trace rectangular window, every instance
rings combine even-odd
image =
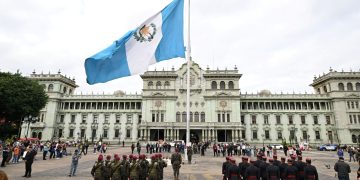
[[[82,115],[82,123],[86,123],[87,117],[87,115]]]
[[[59,138],[63,136],[63,129],[59,129],[58,132],[58,136]]]
[[[277,133],[278,139],[282,139],[282,131],[277,131]]]
[[[164,115],[165,114],[161,113],[161,122],[164,122]]]
[[[222,122],[225,122],[225,113],[223,113],[222,116]]]
[[[218,117],[218,122],[221,122],[221,114],[219,112]]]
[[[230,114],[228,112],[227,117],[227,122],[230,122]]]
[[[95,138],[96,136],[97,129],[92,129],[92,137]]]
[[[119,138],[119,129],[115,129],[115,136],[114,134],[115,138]]]
[[[265,130],[265,139],[270,139],[270,137],[269,130]]]
[[[269,124],[268,117],[268,115],[264,115],[264,124]]]
[[[120,119],[121,115],[120,114],[116,114],[116,121],[114,122],[119,123],[120,123]]]
[[[132,123],[132,114],[128,114],[127,117],[127,123]]]
[[[256,115],[252,115],[252,124],[256,124]]]
[[[105,115],[104,123],[109,123],[110,115],[108,114]]]
[[[307,140],[308,134],[307,136],[307,131],[303,131],[302,133],[303,137],[301,137],[305,140]]]
[[[126,132],[126,137],[129,138],[131,137],[131,133],[130,129],[127,129]]]
[[[244,115],[241,115],[241,124],[244,125],[245,123],[245,119]]]
[[[69,132],[69,136],[70,138],[74,137],[74,129],[70,129]]]
[[[241,133],[243,139],[247,138],[246,137],[246,131],[244,130],[242,130]]]
[[[294,130],[290,130],[290,139],[293,140],[295,139],[295,131]]]
[[[314,124],[318,124],[318,116],[313,116]]]
[[[160,117],[159,119],[159,113],[156,113],[156,122],[159,122]]]
[[[320,132],[319,131],[315,131],[315,134],[316,140],[320,140]]]
[[[85,137],[85,129],[81,129],[81,135],[80,133],[82,139],[83,138]]]
[[[352,115],[349,115],[350,123],[350,124],[354,123],[352,121]]]
[[[289,124],[293,124],[293,116],[291,115],[288,116],[289,122]]]
[[[98,119],[98,115],[96,114],[94,114],[93,117],[93,123],[97,123]]]
[[[64,118],[65,116],[64,115],[60,115],[60,123],[64,123]]]
[[[71,123],[75,123],[75,120],[76,116],[75,115],[71,115]]]
[[[152,115],[152,122],[155,122],[156,117],[154,112]]]
[[[142,120],[142,115],[138,115],[138,123],[140,124]]]
[[[355,125],[357,122],[357,120],[356,115],[353,115],[353,120]]]
[[[104,129],[103,133],[103,137],[106,138],[108,138],[108,130],[106,129]]]
[[[253,139],[257,139],[257,131],[253,131],[252,133],[253,135]]]
[[[301,116],[301,124],[306,124],[305,116]]]
[[[276,124],[281,124],[281,116],[280,115],[276,115]]]

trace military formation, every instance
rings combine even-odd
[[[121,160],[120,155],[115,154],[112,161],[110,155],[106,156],[104,161],[104,155],[100,154],[91,171],[94,180],[148,180],[163,180],[164,168],[168,167],[167,166],[167,161],[163,160],[162,154],[153,154],[150,158],[150,162],[143,153],[138,156],[134,155],[123,155]],[[174,179],[178,179],[179,175],[179,171],[181,166],[182,160],[181,155],[176,151],[171,157],[171,163],[173,167],[174,173]]]
[[[242,157],[242,161],[237,166],[235,159],[229,156],[225,158],[227,159],[223,164],[222,168],[223,180],[237,180],[241,179],[248,180],[297,180],[318,180],[318,174],[316,169],[311,163],[311,159],[307,158],[305,163],[302,160],[302,156],[291,156],[291,158],[286,161],[286,158],[282,157],[280,162],[277,160],[277,156],[275,154],[272,158],[266,159],[268,158],[259,154],[257,156],[257,160],[253,160],[251,159],[249,164],[249,158],[246,156]]]

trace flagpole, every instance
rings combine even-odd
[[[187,68],[187,85],[186,104],[186,114],[187,112],[186,119],[186,143],[184,151],[185,151],[185,155],[184,159],[187,160],[188,160],[187,153],[187,146],[189,145],[190,141],[190,65],[191,55],[190,36],[190,0],[186,0],[188,1],[188,12],[187,21],[188,19],[187,26],[187,46],[186,50]]]

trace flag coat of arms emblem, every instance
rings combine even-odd
[[[183,0],[174,0],[161,11],[148,19],[135,29],[130,31],[107,48],[85,60],[85,68],[87,77],[87,81],[89,84],[102,83],[118,78],[138,74],[146,71],[149,65],[162,61],[178,57],[185,58],[185,51],[183,33],[183,10],[184,4]]]

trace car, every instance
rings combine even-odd
[[[182,140],[173,140],[175,141],[171,141],[169,144],[173,147],[176,145],[174,144],[184,144],[184,141]]]
[[[278,150],[282,150],[283,149],[283,145],[279,144],[275,144],[271,145],[272,148]]]
[[[319,146],[318,149],[318,150],[323,151],[336,151],[338,147],[338,145],[334,144],[323,144]]]

